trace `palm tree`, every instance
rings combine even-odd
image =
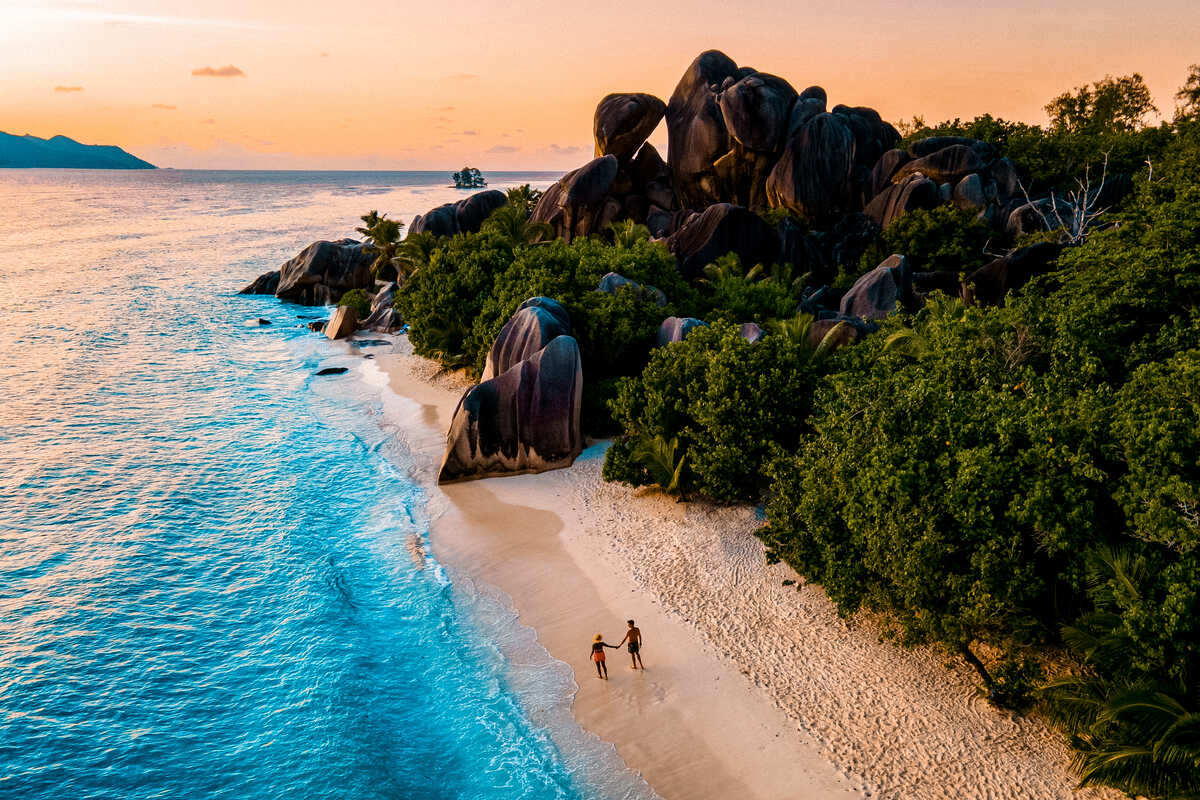
[[[819,342],[813,343],[810,334],[814,319],[812,315],[805,313],[799,313],[794,318],[771,320],[768,324],[768,329],[772,334],[789,340],[799,345],[801,355],[818,363],[826,358],[837,348],[842,332],[848,323],[840,320],[824,334]]]
[[[392,262],[398,277],[410,277],[429,264],[433,254],[438,246],[438,240],[434,234],[426,232],[410,233],[397,247]]]
[[[889,335],[884,344],[884,350],[892,352],[897,352],[908,357],[915,359],[923,358],[928,352],[928,343],[924,336],[913,328],[904,328]]]
[[[372,267],[372,272],[376,278],[385,278],[387,270],[394,270],[393,260],[404,224],[398,220],[388,219],[386,214],[380,215],[375,209],[360,217],[365,225],[356,228],[357,232],[363,235],[366,243],[377,255]]]
[[[496,209],[483,224],[482,229],[498,234],[505,239],[514,247],[534,244],[552,239],[554,235],[554,229],[546,223],[530,221],[526,203],[518,198],[518,203],[508,203]]]
[[[507,190],[507,200],[509,204],[526,210],[526,216],[531,216],[536,205],[544,192],[531,188],[530,184],[527,183],[520,186],[514,187]]]
[[[676,459],[676,452],[679,445],[678,438],[674,437],[668,442],[659,434],[652,438],[643,437],[638,441],[631,454],[633,459],[644,465],[652,481],[663,489],[666,493],[674,495],[680,493],[680,479],[686,458],[686,452]]]
[[[748,272],[744,270],[737,254],[731,252],[720,257],[715,261],[705,266],[703,270],[704,275],[698,282],[712,287],[724,280],[735,279],[741,279],[747,282],[754,282],[765,275],[766,267],[762,264],[758,264],[751,268]]]
[[[793,295],[798,297],[811,279],[813,273],[807,272],[797,275],[794,265],[788,261],[781,263],[772,263],[768,268],[764,280],[769,280],[784,286],[790,290]]]
[[[647,226],[636,223],[632,220],[626,220],[618,222],[611,223],[610,227],[613,233],[615,246],[622,249],[631,249],[636,246],[638,242],[650,240],[650,232]]]
[[[1186,679],[1173,683],[1143,678],[1111,678],[1130,674],[1130,659],[1138,645],[1126,631],[1120,616],[1113,612],[1118,594],[1136,601],[1148,576],[1146,560],[1130,551],[1103,546],[1094,550],[1088,566],[1088,588],[1097,609],[1062,631],[1065,644],[1083,659],[1085,671],[1053,681],[1041,690],[1048,715],[1069,732],[1076,752],[1072,761],[1082,786],[1109,786],[1133,794],[1167,798],[1200,798],[1200,709],[1195,692],[1188,693]]]
[[[470,324],[459,318],[446,318],[443,325],[429,326],[420,331],[426,352],[441,363],[445,369],[454,369],[469,366],[473,359],[463,351],[463,346],[471,331]]]

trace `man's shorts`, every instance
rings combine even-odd
[[[639,643],[630,641],[627,646],[629,654],[637,654],[639,651]]]

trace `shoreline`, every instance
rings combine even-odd
[[[578,688],[570,712],[585,730],[614,745],[621,758],[663,797],[854,797],[941,798],[946,797],[1053,798],[1116,797],[1106,790],[1075,791],[1063,738],[1039,721],[996,710],[977,696],[970,671],[930,648],[903,649],[882,640],[879,628],[863,617],[842,621],[820,588],[808,587],[786,564],[766,565],[753,510],[677,502],[656,492],[603,483],[600,476],[604,445],[592,446],[568,469],[436,487],[435,480],[451,415],[466,384],[412,353],[406,337],[397,337],[390,352],[376,351],[376,364],[392,392],[416,404],[416,410],[393,422],[408,435],[416,479],[429,491],[430,544],[437,559],[470,579],[493,586],[509,598],[521,623],[531,628],[550,655],[572,667]],[[629,617],[636,618],[646,637],[647,671],[632,672],[623,649],[609,656],[610,681],[597,681],[585,648],[595,631],[619,642]]]

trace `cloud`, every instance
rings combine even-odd
[[[497,145],[490,148],[485,152],[489,154],[510,154],[519,151],[520,147],[505,145]]]
[[[556,155],[574,155],[583,152],[584,148],[580,146],[568,146],[564,147],[556,144],[549,144],[548,149]]]
[[[167,110],[177,110],[177,106],[159,103],[156,103],[151,106],[152,109]]]
[[[67,93],[80,92],[84,90],[84,88],[80,86],[65,86],[59,85],[54,87],[54,92],[59,93]]]
[[[466,73],[456,73],[448,76],[448,80],[459,81],[465,81],[476,80],[480,77],[478,74]]]
[[[215,119],[211,118],[209,118],[204,120],[200,123],[203,124],[208,125],[215,124]]]
[[[330,53],[325,51],[322,51],[319,55],[320,58],[328,58],[330,57]]]
[[[476,136],[477,132],[474,130],[465,130],[458,133],[458,135],[470,136]]]
[[[445,106],[434,108],[433,111],[438,112],[452,112],[456,110],[456,107],[451,105],[452,106]]]
[[[192,69],[191,76],[208,77],[246,77],[246,74],[239,68],[231,64],[217,68],[213,68],[208,66]]]

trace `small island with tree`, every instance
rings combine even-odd
[[[461,189],[465,189],[482,188],[487,186],[487,182],[480,170],[472,167],[464,167],[461,171],[452,173],[452,177],[455,187]]]

